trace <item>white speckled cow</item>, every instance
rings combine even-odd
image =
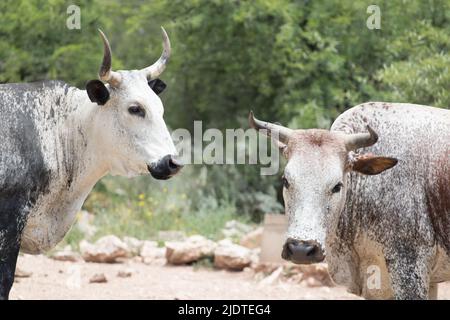
[[[251,126],[257,129],[267,129],[277,136],[283,152],[288,161],[283,175],[285,205],[289,223],[286,242],[282,254],[283,258],[296,263],[313,263],[322,261],[326,258],[331,276],[336,283],[347,286],[350,292],[369,298],[424,299],[437,297],[437,283],[450,280],[450,111],[420,105],[373,102],[357,106],[341,114],[332,125],[331,130],[294,130],[254,119],[252,113],[249,119]]]
[[[166,86],[158,77],[162,73],[170,56],[170,43],[167,35],[163,28],[164,50],[159,60],[152,65],[141,70],[123,71],[111,71],[111,50],[106,38],[100,31],[104,44],[104,56],[99,76],[107,85],[98,80],[90,80],[83,91],[59,81],[51,81],[28,84],[0,84],[0,298],[7,299],[14,279],[14,272],[19,249],[29,253],[40,253],[51,249],[62,239],[73,223],[76,213],[97,181],[107,173],[129,176],[149,174],[158,179],[167,179],[177,173],[182,166],[172,157],[176,152],[174,145],[163,118],[163,106],[158,95]]]

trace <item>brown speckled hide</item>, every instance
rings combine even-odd
[[[331,275],[337,282],[348,286],[351,291],[369,298],[397,298],[406,299],[427,298],[431,284],[450,280],[450,111],[431,107],[408,104],[372,102],[357,106],[343,113],[333,124],[331,130],[349,133],[364,132],[368,124],[379,134],[379,141],[371,147],[360,150],[358,152],[392,156],[398,159],[398,164],[392,169],[375,176],[360,175],[354,172],[348,173],[348,187],[345,207],[338,220],[335,232],[327,235],[328,260]],[[381,273],[381,289],[368,289],[367,282],[370,277],[370,266],[377,266]]]

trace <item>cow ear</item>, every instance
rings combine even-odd
[[[88,96],[91,101],[96,103],[99,105],[104,105],[109,99],[110,95],[108,90],[104,84],[99,80],[91,80],[86,84],[86,88]]]
[[[156,79],[149,81],[148,84],[153,91],[158,95],[162,92],[164,91],[167,86],[162,80],[158,79]]]
[[[376,175],[382,172],[395,166],[398,162],[397,158],[387,157],[383,157],[375,156],[371,154],[366,155],[358,156],[351,162],[351,169],[357,172],[368,175]]]

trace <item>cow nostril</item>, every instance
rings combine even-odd
[[[291,243],[287,244],[286,249],[286,253],[289,255],[287,256],[291,256],[295,250],[296,248],[295,249],[295,244]]]
[[[169,167],[172,169],[176,169],[178,167],[177,164],[172,160],[174,159],[170,159],[169,162]]]
[[[282,258],[289,261],[293,262],[297,264],[308,264],[313,263],[320,262],[324,260],[324,255],[321,246],[313,241],[300,241],[296,240],[288,239],[285,243],[283,247],[282,254]]]
[[[293,247],[292,249],[293,244],[288,242],[286,242],[283,246],[281,254],[281,257],[286,260],[289,260],[293,253]]]
[[[308,248],[306,254],[306,256],[311,257],[311,256],[315,256],[317,252],[317,248],[316,246],[312,246]]]
[[[150,172],[153,177],[160,180],[164,180],[168,179],[180,171],[183,166],[178,160],[174,159],[172,155],[166,155],[157,162],[147,166]]]
[[[170,157],[168,164],[170,169],[174,170],[182,167],[183,165],[178,161],[172,157]]]

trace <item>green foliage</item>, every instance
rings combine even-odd
[[[108,234],[113,234],[121,236],[130,235],[142,239],[158,239],[158,231],[175,230],[183,231],[188,235],[201,234],[213,239],[219,239],[223,236],[221,231],[227,221],[234,219],[248,222],[245,216],[237,215],[235,205],[226,200],[227,196],[223,195],[223,199],[205,186],[206,167],[198,176],[197,170],[188,167],[175,179],[164,182],[155,181],[148,177],[135,178],[131,182],[124,178],[114,178],[110,177],[104,178],[90,195],[85,204],[85,209],[95,214],[93,225],[101,227],[95,235],[96,238]]]
[[[58,251],[58,248],[63,249],[66,245],[70,245],[72,249],[78,251],[80,242],[84,239],[86,239],[86,235],[77,227],[73,226],[64,238],[64,239],[57,247],[54,251],[51,251],[47,254],[51,255],[53,252]]]
[[[448,0],[408,1],[377,1],[381,11],[381,30],[369,30],[366,26],[368,1],[358,0],[351,1],[333,0],[302,1],[292,0],[158,0],[152,1],[80,0],[76,3],[81,9],[81,30],[66,29],[67,7],[72,2],[61,0],[3,0],[0,4],[0,82],[31,81],[50,78],[63,80],[80,87],[88,80],[96,77],[102,53],[102,47],[96,28],[101,27],[109,37],[113,50],[113,68],[141,68],[154,62],[160,54],[161,47],[159,26],[163,24],[170,36],[174,52],[170,64],[162,79],[170,85],[162,97],[166,108],[166,118],[170,127],[192,128],[193,120],[202,120],[205,127],[222,129],[242,127],[247,128],[246,117],[251,108],[260,118],[283,123],[294,128],[329,127],[338,114],[350,107],[369,100],[397,101],[424,104],[447,108],[450,104],[449,50],[450,46],[450,13]],[[260,177],[258,166],[195,166],[173,180],[163,184],[144,178],[132,180],[109,178],[98,184],[86,205],[96,216],[96,223],[105,226],[104,232],[129,233],[141,237],[151,235],[159,229],[183,229],[193,233],[201,230],[213,236],[225,220],[239,215],[257,222],[263,212],[281,211],[279,177]]]
[[[213,269],[214,267],[214,261],[213,257],[205,257],[198,260],[193,263],[193,270],[196,271],[200,270],[201,269]]]
[[[394,101],[413,102],[447,108],[450,106],[450,92],[446,89],[450,87],[450,75],[449,70],[450,56],[447,54],[450,49],[450,35],[446,29],[433,26],[429,20],[421,20],[415,26],[392,43],[389,49],[392,55],[401,58],[384,67],[378,73],[378,79],[390,90],[388,97]]]
[[[87,0],[78,1],[78,5],[82,8],[82,30],[70,30],[66,27],[67,7],[72,3],[62,0],[28,0],[24,1],[2,0],[0,4],[0,82],[13,82],[32,81],[56,78],[67,81],[75,85],[83,86],[86,81],[95,76],[102,53],[96,28],[101,24],[98,17],[99,4],[93,1]]]

